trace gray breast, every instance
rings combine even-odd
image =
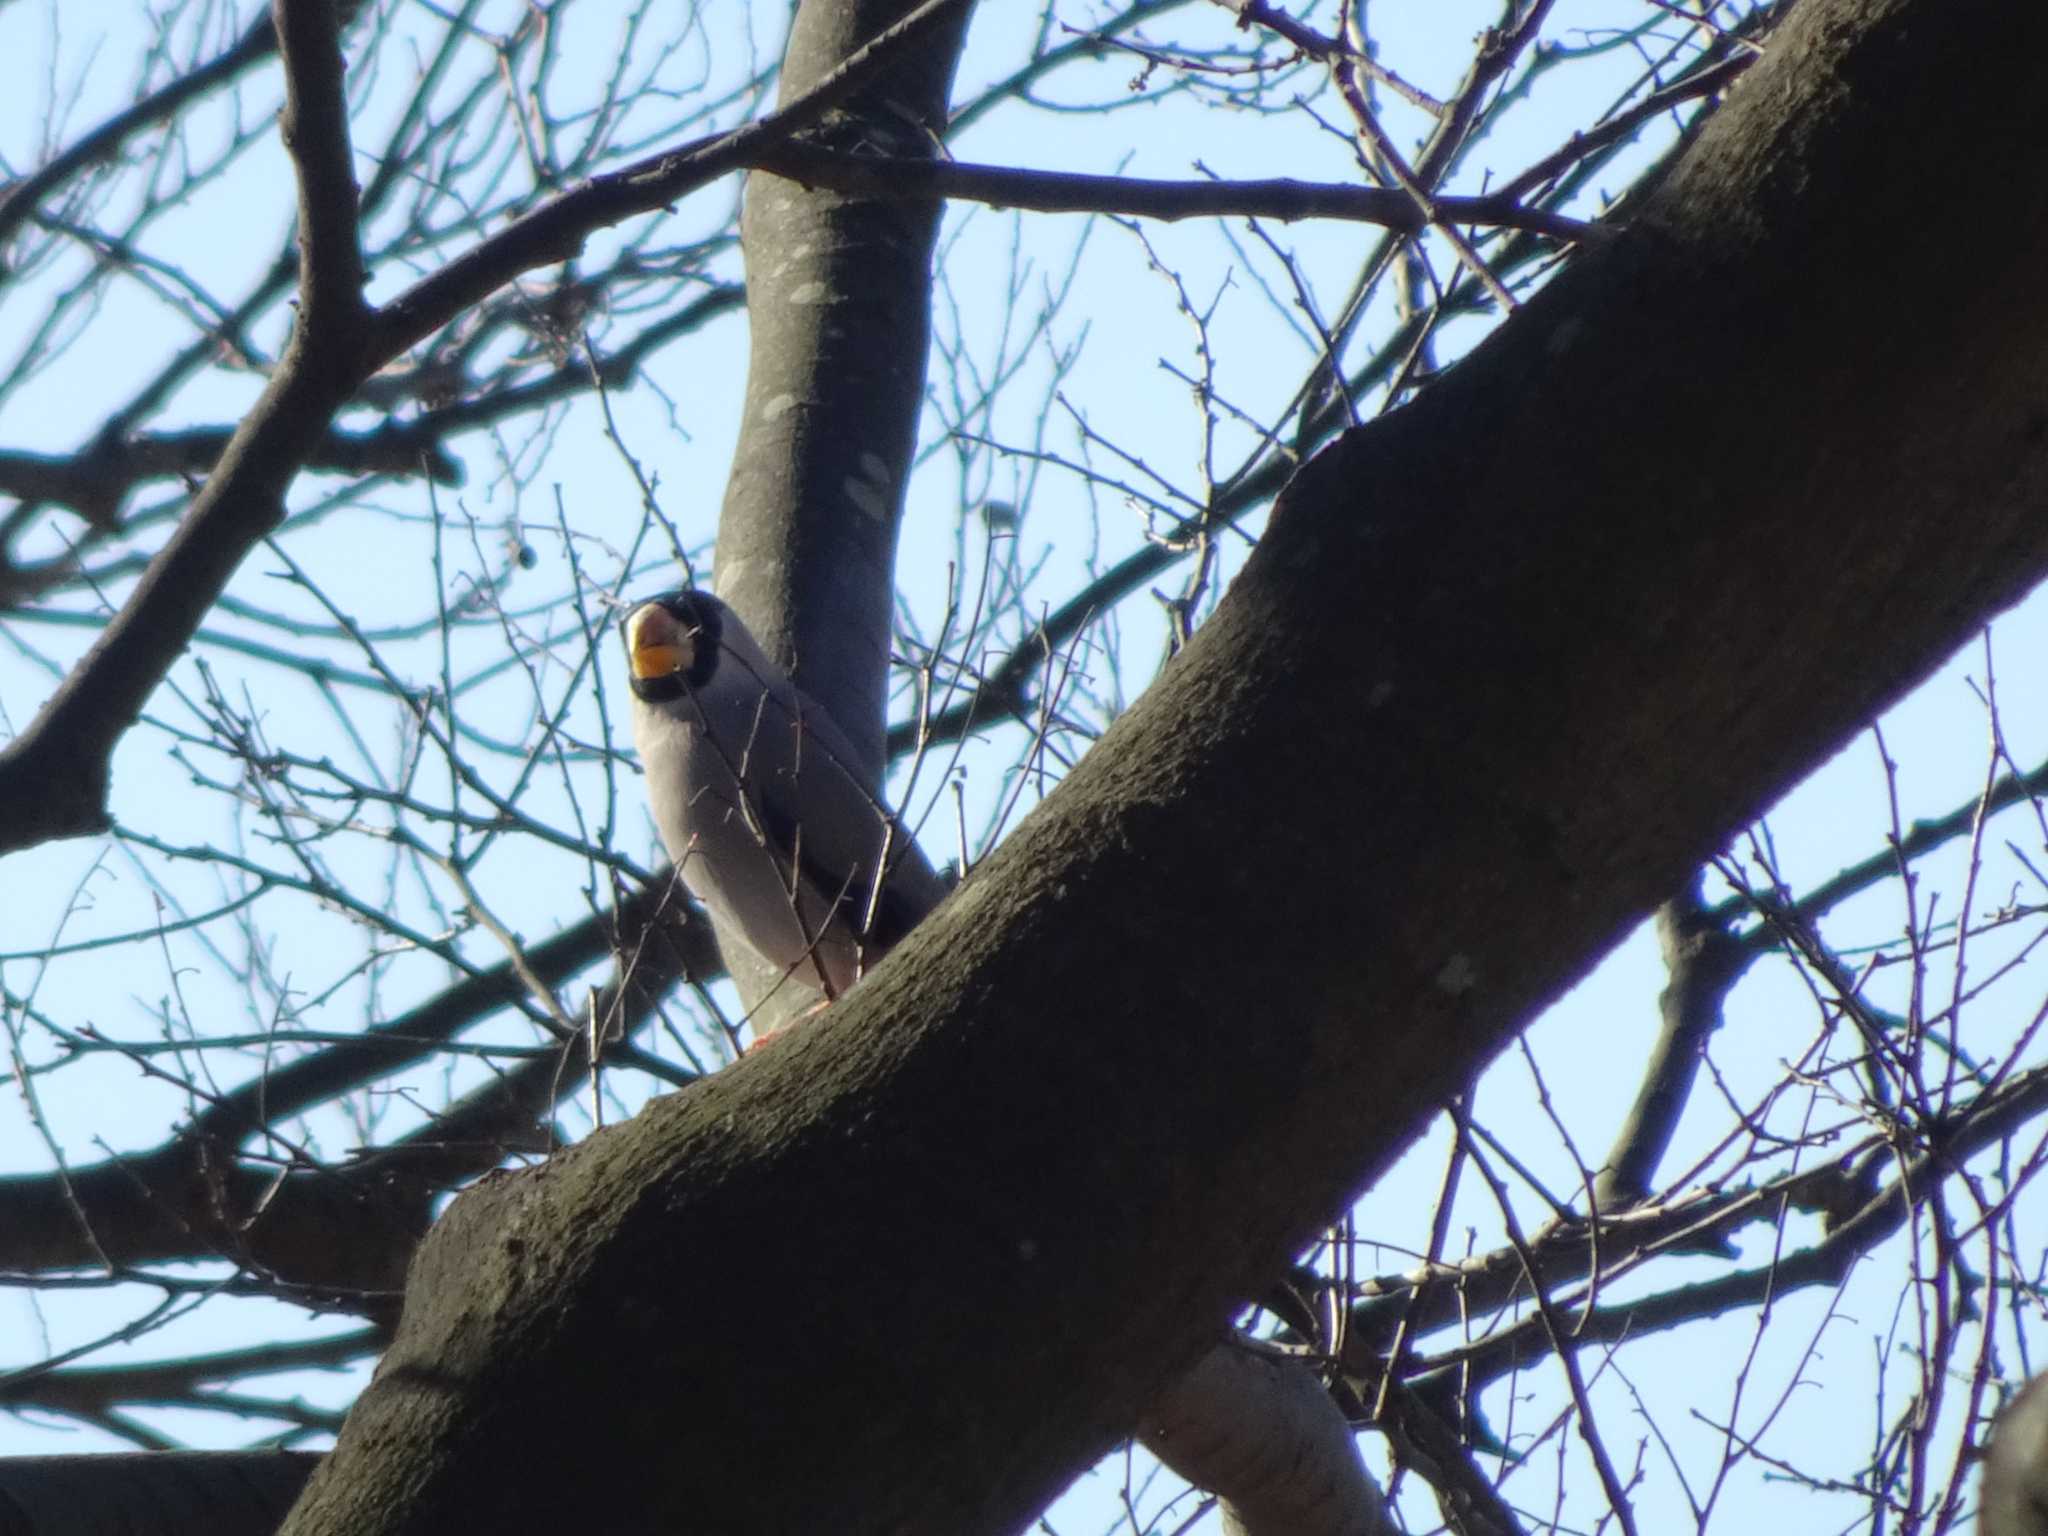
[[[738,667],[722,667],[713,685],[665,705],[635,705],[635,731],[657,826],[687,886],[705,905],[726,939],[737,938],[773,966],[814,989],[837,995],[937,901],[944,890],[914,842],[869,793],[849,765],[844,737],[823,713],[784,680],[732,676]]]

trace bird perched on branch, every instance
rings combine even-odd
[[[1985,1459],[1978,1526],[1981,1536],[2048,1536],[2048,1374],[2030,1380],[2001,1410]]]
[[[737,937],[786,977],[834,999],[943,898],[946,887],[906,829],[869,787],[843,730],[770,659],[728,606],[701,590],[683,589],[649,599],[629,611],[621,624],[634,698],[633,725],[654,819],[676,868],[727,939]]]

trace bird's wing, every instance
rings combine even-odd
[[[747,773],[753,805],[773,843],[795,850],[798,869],[807,884],[828,901],[843,903],[850,922],[878,952],[891,946],[930,911],[944,894],[944,887],[909,831],[863,783],[854,749],[830,713],[802,692],[791,688],[782,709],[763,708],[763,724],[754,739],[766,746],[759,770]],[[877,888],[877,869],[885,872]]]

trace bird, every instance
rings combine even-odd
[[[2044,1536],[2048,1531],[2048,1375],[2040,1375],[2025,1385],[2001,1410],[1985,1457],[1978,1528],[1983,1536]]]
[[[841,996],[944,897],[947,887],[903,824],[869,786],[843,728],[769,657],[728,604],[698,588],[682,588],[640,601],[620,621],[630,680],[633,733],[657,830],[684,884],[707,910],[723,939],[737,938],[783,976],[822,995],[818,1007]]]

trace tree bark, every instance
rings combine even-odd
[[[205,1533],[209,1536],[270,1536],[300,1490],[316,1457],[301,1451],[146,1453],[91,1457],[22,1457],[7,1460],[5,1487],[0,1490],[0,1536],[143,1536],[157,1532]],[[98,1475],[80,1476],[87,1468]]]
[[[1298,1536],[1396,1536],[1383,1496],[1362,1462],[1355,1433],[1312,1363],[1233,1337],[1211,1349],[1150,1401],[1136,1430],[1147,1449],[1179,1476],[1219,1497],[1223,1536],[1258,1536],[1262,1531]]]
[[[1395,1157],[1437,1104],[1737,826],[2048,570],[2048,299],[2036,277],[2048,237],[2048,194],[2032,158],[2048,127],[2048,10],[1996,0],[1811,0],[1618,239],[1587,255],[1414,405],[1341,441],[1304,470],[1214,621],[986,867],[851,995],[795,1036],[525,1174],[497,1176],[459,1200],[419,1252],[397,1342],[286,1527],[290,1532],[413,1533],[509,1522],[620,1531],[1014,1531],[1115,1438],[1310,1232]]]

